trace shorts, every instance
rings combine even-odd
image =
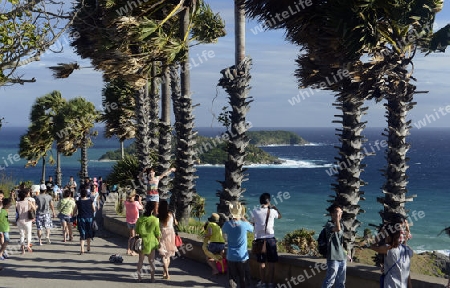
[[[41,230],[43,228],[47,228],[45,229],[51,228],[53,227],[52,218],[50,215],[51,214],[45,213],[47,214],[38,214],[36,217],[36,222],[37,230]]]
[[[278,262],[277,245],[277,240],[274,238],[262,238],[260,239],[256,239],[256,241],[266,241],[266,253],[256,254],[257,262],[261,263],[265,263],[268,262],[273,263]]]
[[[3,241],[6,242],[10,242],[9,232],[0,232],[1,235],[2,233],[3,237]]]
[[[127,223],[127,224],[128,229],[132,230],[130,229],[135,229],[136,224],[135,223],[133,224]]]
[[[160,202],[159,201],[159,195],[158,190],[149,190],[148,192],[147,190],[146,201]]]
[[[73,218],[69,215],[64,215],[66,214],[59,213],[58,217],[60,220],[60,221],[62,225],[65,221],[65,223],[69,223],[71,222],[71,218]]]
[[[208,245],[208,251],[209,251],[214,254],[220,254],[224,251],[225,247],[225,243],[215,242],[210,242]]]

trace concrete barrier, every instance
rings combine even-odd
[[[300,256],[284,253],[279,253],[279,260],[275,268],[275,277],[278,284],[276,288],[291,288],[301,284],[301,287],[312,288],[321,287],[322,282],[325,277],[326,271],[326,260],[322,258],[304,256]],[[380,269],[376,267],[357,263],[353,263],[347,262],[347,273],[346,288],[379,288]],[[103,224],[105,229],[128,238],[128,230],[126,224],[125,217],[116,215],[115,207],[115,203],[107,201],[103,207]],[[197,261],[206,263],[206,259],[202,249],[202,241],[198,235],[178,233],[183,239],[184,247],[180,252],[186,257]],[[413,288],[442,288],[447,284],[447,279],[411,273],[412,282]],[[255,258],[251,254],[250,262],[252,277],[259,278],[259,267]]]

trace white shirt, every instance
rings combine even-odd
[[[266,207],[260,207],[252,210],[252,222],[254,223],[254,227],[255,239],[266,238],[275,238],[274,229],[274,220],[279,218],[278,212],[274,209],[270,209],[269,220],[268,218],[267,229],[265,229],[265,226],[268,208]]]

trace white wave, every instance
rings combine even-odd
[[[222,167],[225,165],[223,164],[196,164],[193,166],[198,167],[213,168]]]
[[[449,256],[450,254],[450,250],[422,250],[416,249],[418,250],[414,250],[414,253],[418,254],[427,253],[425,252],[433,253],[433,252],[441,254],[445,256]]]
[[[245,167],[258,168],[326,168],[331,166],[333,164],[319,164],[309,160],[297,160],[278,158],[284,162],[280,164],[252,164]]]
[[[307,144],[301,145],[294,145],[297,146],[326,146],[330,144],[320,143],[312,143],[312,142]]]
[[[291,146],[291,144],[269,144],[267,145],[260,145],[256,147],[282,147]],[[301,146],[300,144],[299,146]]]
[[[325,162],[322,160],[313,160],[315,161],[307,160],[296,160],[280,158],[279,159],[284,162],[280,164],[254,164],[244,165],[244,167],[249,168],[327,168],[332,167],[333,164],[319,164],[315,162]],[[222,164],[218,164],[214,165],[210,164],[199,164],[194,166],[198,167],[213,168],[221,167],[225,166]]]

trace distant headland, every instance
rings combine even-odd
[[[310,143],[295,133],[287,131],[277,130],[275,131],[248,131],[247,135],[249,139],[249,144],[247,148],[246,164],[282,164],[284,161],[266,152],[258,147],[272,146],[305,145]],[[225,145],[225,133],[214,137],[197,136],[196,141],[197,143],[194,147],[195,155],[197,164],[204,164],[217,165],[224,164],[227,158],[226,152],[224,151]],[[99,158],[99,161],[121,160],[121,153],[120,149],[113,151],[108,151]],[[125,154],[134,155],[136,151],[134,143],[125,148]]]

